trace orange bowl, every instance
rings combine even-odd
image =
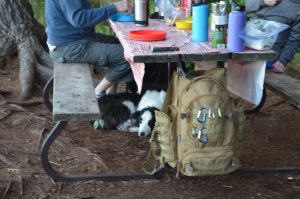
[[[134,30],[129,32],[129,38],[130,40],[143,41],[154,41],[165,40],[166,38],[166,33],[165,31],[157,30]]]

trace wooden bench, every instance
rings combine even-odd
[[[271,90],[280,96],[290,104],[298,109],[300,109],[300,80],[291,77],[286,74],[279,74],[269,71],[267,71],[265,77],[265,85]]]
[[[41,157],[42,165],[45,171],[54,181],[69,182],[79,181],[96,180],[107,181],[130,180],[144,178],[157,178],[161,172],[157,172],[156,175],[148,175],[143,173],[125,174],[116,174],[89,176],[66,176],[55,171],[49,162],[48,157],[49,149],[65,126],[68,121],[93,121],[100,118],[100,112],[94,91],[94,87],[89,64],[67,63],[54,63],[54,77],[49,80],[44,89],[44,102],[47,107],[53,114],[53,120],[56,124],[43,143],[41,150]],[[51,90],[53,90],[53,102],[51,102],[49,98]]]

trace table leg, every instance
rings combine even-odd
[[[41,151],[41,162],[44,169],[48,176],[52,178],[54,181],[65,182],[90,181],[88,180],[110,181],[123,181],[134,180],[144,178],[150,178],[154,179],[158,178],[162,176],[166,168],[162,167],[161,167],[155,171],[153,175],[145,174],[145,173],[113,174],[92,175],[90,176],[66,176],[56,171],[51,165],[48,159],[49,151],[50,148],[53,143],[63,129],[67,123],[66,121],[60,121],[56,123],[56,124],[45,140],[42,146]]]
[[[179,75],[186,76],[187,74],[184,70],[182,64],[182,62],[178,61],[177,64],[177,72]]]

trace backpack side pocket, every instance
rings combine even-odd
[[[171,119],[166,113],[159,111],[155,111],[156,122],[152,133],[153,133],[151,140],[151,145],[153,141],[155,144],[156,142],[155,150],[153,150],[154,154],[153,154],[160,162],[160,164],[163,164],[168,163],[171,167],[175,167],[176,165],[176,143],[175,136],[173,128],[173,123]]]
[[[236,136],[237,142],[235,142],[235,148],[236,154],[239,158],[240,157],[243,149],[244,137],[244,132],[246,117],[244,111],[243,104],[239,101],[237,102],[235,102],[235,110],[233,116],[233,120],[235,128],[236,134],[235,132]]]
[[[146,173],[150,173],[146,171],[145,166],[149,161],[152,155],[157,161],[158,160],[160,165],[165,165],[166,163],[170,166],[174,168],[177,164],[177,162],[175,132],[173,129],[173,122],[172,117],[161,111],[155,111],[155,124],[152,133],[150,141],[150,149],[148,157],[145,163],[144,164],[143,168]],[[154,172],[156,169],[156,164],[154,167]]]

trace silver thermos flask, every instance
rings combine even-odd
[[[149,7],[149,0],[134,0],[134,24],[137,26],[148,26]]]

